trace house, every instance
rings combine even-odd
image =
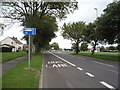
[[[3,45],[5,47],[9,47],[10,46],[15,47],[11,50],[14,52],[16,52],[18,50],[22,50],[23,48],[23,44],[15,37],[8,37],[6,38],[0,42],[0,44],[3,48]]]

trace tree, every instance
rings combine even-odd
[[[106,51],[104,47],[105,46],[101,46],[100,48],[100,52],[102,52]]]
[[[97,24],[94,22],[95,23],[90,23],[88,24],[86,29],[84,30],[84,34],[87,40],[87,41],[91,42],[91,43],[93,47],[92,54],[90,55],[93,55],[96,48],[96,46],[101,37],[100,36],[98,30]]]
[[[79,51],[79,43],[83,41],[84,39],[83,30],[84,32],[85,27],[85,23],[81,21],[79,22],[75,22],[71,24],[70,23],[66,24],[64,23],[63,27],[62,28],[62,36],[66,39],[70,39],[70,40],[75,42],[75,52],[78,53]]]
[[[120,53],[120,46],[119,44],[116,48]]]
[[[116,43],[120,44],[120,13],[119,15],[120,7],[120,1],[115,1],[117,2],[110,3],[109,6],[108,4],[106,9],[104,9],[104,13],[105,14],[101,15],[102,16],[98,18],[97,22],[99,30],[99,32],[103,40],[104,40],[110,44]]]
[[[110,50],[112,51],[116,49],[115,48],[114,46],[110,46],[109,49]]]
[[[54,48],[54,50],[59,50],[59,46],[58,43],[55,42],[51,44],[51,48]]]
[[[43,2],[45,1],[37,2],[32,1],[26,2],[25,2],[21,0],[17,0],[16,2],[3,2],[4,5],[7,4],[5,8],[3,7],[2,13],[4,14],[2,16],[6,18],[16,19],[23,23],[22,25],[26,27],[35,28],[37,28],[37,35],[32,37],[33,41],[34,44],[36,49],[35,51],[37,54],[40,50],[41,52],[41,47],[42,47],[47,44],[48,44],[50,40],[54,37],[55,37],[55,35],[52,30],[52,28],[53,24],[56,20],[52,18],[52,20],[51,17],[56,17],[60,19],[62,19],[66,17],[66,14],[73,13],[74,10],[77,9],[77,2]],[[49,22],[50,25],[48,25],[48,23],[47,24],[48,26],[45,26],[44,24],[44,30],[41,22],[44,22],[45,25],[46,22]],[[54,20],[52,24],[52,26],[49,21]],[[45,18],[47,18],[46,20],[42,20]],[[51,27],[50,29],[49,26]],[[50,19],[48,19],[49,17]],[[55,28],[54,26],[53,28]],[[49,32],[48,30],[49,29]],[[26,38],[27,40],[27,37]]]
[[[55,37],[55,33],[54,32],[58,30],[57,27],[56,18],[55,17],[46,15],[47,16],[44,16],[41,18],[38,17],[40,16],[36,17],[38,16],[35,17],[33,22],[35,22],[35,25],[33,26],[35,26],[37,30],[37,34],[32,36],[33,38],[33,43],[35,46],[35,53],[38,54],[42,49],[48,45],[50,44],[48,43],[52,40],[51,39]],[[28,41],[28,37],[27,34],[24,38]]]
[[[88,50],[88,46],[87,43],[82,43],[81,46],[81,50],[83,51],[87,51]]]

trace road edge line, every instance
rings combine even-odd
[[[56,57],[69,64],[73,66],[77,66],[74,64],[73,64],[70,62],[54,54],[50,52],[49,53]]]
[[[44,54],[43,56],[42,67],[41,76],[39,78],[39,88],[42,88],[43,84],[43,73],[44,61]]]

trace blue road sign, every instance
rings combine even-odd
[[[36,28],[24,28],[23,30],[23,34],[28,35],[35,35],[36,33]]]

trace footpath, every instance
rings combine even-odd
[[[25,55],[25,56],[14,59],[7,62],[2,63],[2,74],[3,74],[7,71],[12,68],[18,64],[22,61],[27,59],[27,55]]]

